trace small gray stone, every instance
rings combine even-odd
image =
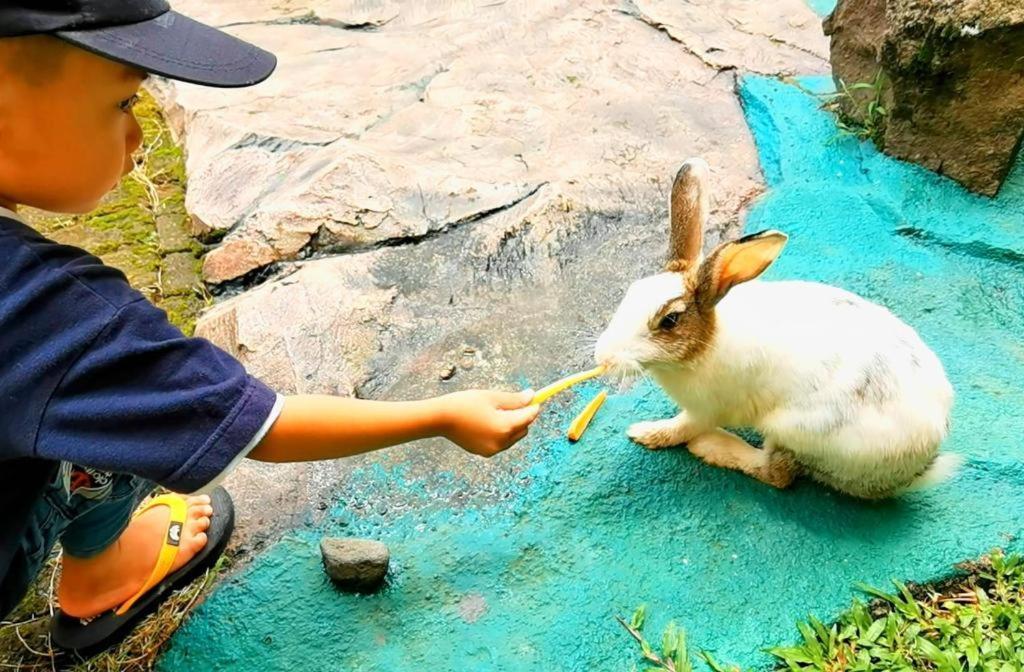
[[[321,549],[325,569],[329,577],[343,589],[357,591],[371,590],[380,586],[388,570],[390,556],[388,546],[377,541],[353,538],[322,538]]]
[[[164,297],[185,295],[194,291],[201,283],[197,270],[196,258],[190,252],[176,252],[164,256],[161,263],[160,282],[161,293]]]
[[[158,216],[156,222],[160,251],[164,253],[180,252],[189,250],[193,239],[189,234],[189,226],[185,215],[179,214],[166,213]]]

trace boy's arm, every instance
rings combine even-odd
[[[419,401],[399,402],[376,401],[321,395],[302,395],[286,397],[279,416],[262,440],[248,456],[253,459],[269,462],[295,462],[340,458],[430,437],[445,437],[471,453],[490,456],[508,448],[527,434],[529,426],[537,416],[540,407],[529,405],[533,392],[511,393],[488,391],[467,391]]]

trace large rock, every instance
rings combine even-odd
[[[867,120],[868,102],[876,97],[875,89],[853,90],[853,98],[842,101],[845,113],[876,128],[875,139],[887,154],[919,164],[954,179],[969,189],[989,196],[997,193],[1012,164],[1024,132],[1024,4],[1017,0],[839,0],[835,11],[825,22],[825,32],[831,36],[831,60],[837,84],[879,83],[878,100],[886,112]]]
[[[249,371],[283,394],[333,394],[352,397],[371,375],[370,362],[383,346],[383,335],[390,329],[402,327],[402,311],[394,311],[395,289],[378,287],[371,272],[381,253],[370,253],[317,260],[291,266],[275,280],[220,303],[199,319],[195,335],[209,339],[238,358]],[[295,525],[308,517],[311,502],[324,501],[337,486],[341,466],[336,462],[265,464],[245,459],[229,476],[226,484],[239,503],[239,539],[243,549],[257,547],[284,527]]]
[[[253,40],[279,54],[280,68],[268,82],[252,89],[225,92],[178,84],[159,89],[187,136],[190,183],[187,205],[202,233],[227,236],[206,258],[204,273],[208,283],[231,281],[275,262],[415,240],[488,218],[550,184],[549,196],[593,208],[620,201],[623,189],[661,198],[659,185],[687,155],[702,154],[722,179],[722,207],[731,211],[758,182],[754,152],[732,92],[731,70],[786,74],[824,71],[827,44],[804,0],[782,0],[769,7],[747,2],[680,3],[661,0],[537,3],[520,0],[482,5],[472,1],[388,2],[271,2],[183,0],[175,7]]]
[[[380,253],[370,253],[322,260],[295,266],[287,276],[216,305],[198,321],[196,335],[208,339],[234,355],[254,374],[284,394],[335,394],[350,396],[366,377],[368,360],[381,349],[380,333],[391,325],[391,307],[396,295],[395,288],[380,288],[374,282],[370,270]]]

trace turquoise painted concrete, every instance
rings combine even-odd
[[[567,420],[596,388],[585,389],[546,415],[529,449],[512,459],[520,464],[483,491],[447,473],[426,481],[409,478],[399,470],[367,469],[343,489],[328,528],[298,530],[219,588],[180,631],[161,663],[161,670],[497,670],[501,671],[628,670],[634,659],[630,641],[612,618],[648,603],[653,633],[670,618],[688,628],[693,645],[713,650],[719,659],[762,668],[771,664],[763,648],[795,639],[794,621],[810,613],[829,620],[850,602],[855,581],[884,584],[893,576],[920,582],[946,575],[952,564],[999,546],[1016,549],[1024,513],[1024,383],[1024,166],[1019,166],[997,200],[972,197],[951,182],[881,155],[871,146],[836,137],[835,125],[808,91],[770,79],[747,78],[739,90],[761,157],[769,191],[750,211],[748,229],[780,228],[792,239],[770,277],[826,280],[885,303],[917,328],[945,362],[958,394],[948,448],[968,458],[961,475],[938,489],[882,504],[854,502],[806,482],[787,492],[774,491],[739,474],[707,468],[681,450],[649,452],[628,443],[623,430],[634,420],[667,416],[673,410],[658,390],[647,385],[611,398],[582,442],[573,446],[561,438]],[[392,548],[394,570],[389,586],[377,596],[351,596],[335,591],[322,574],[316,541],[322,533],[367,536],[383,540]],[[803,87],[824,88],[828,80],[810,79]]]
[[[827,16],[834,10],[838,0],[807,0],[809,6],[817,13],[822,16]]]

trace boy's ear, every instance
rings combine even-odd
[[[725,243],[716,248],[702,264],[699,270],[696,293],[698,301],[703,309],[711,308],[719,302],[733,286],[755,278],[765,271],[780,254],[788,239],[786,235],[778,231],[769,230],[743,237],[736,241]]]

